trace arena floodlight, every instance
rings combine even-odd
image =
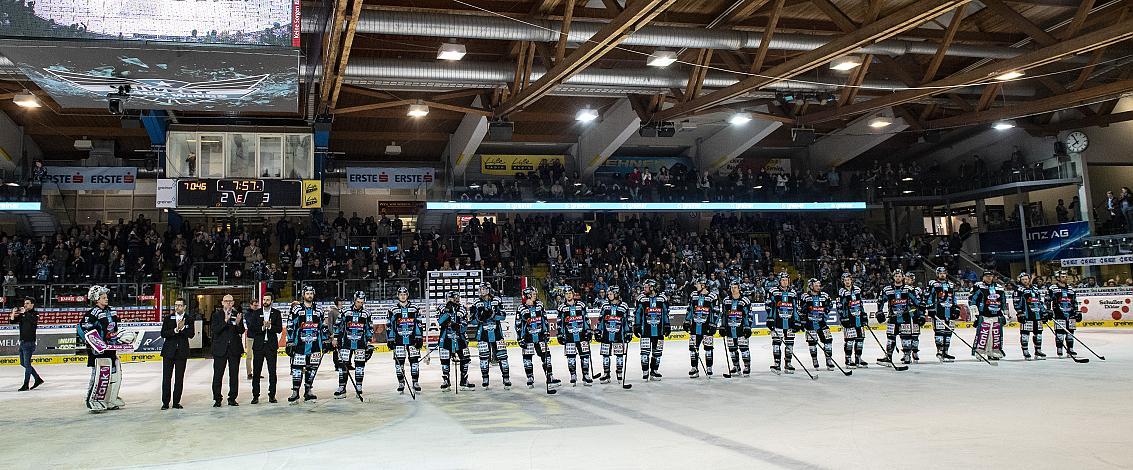
[[[1014,128],[1016,124],[1014,120],[1000,120],[992,124],[993,129],[1002,131]]]
[[[592,122],[598,118],[598,111],[589,107],[584,108],[579,110],[576,114],[576,120],[580,122]]]
[[[429,112],[428,106],[424,104],[421,100],[418,100],[417,103],[409,105],[407,116],[414,118],[421,118],[427,116]]]
[[[1017,70],[1012,70],[1000,74],[995,76],[994,79],[1000,81],[1007,81],[1016,79],[1021,77],[1025,75],[1025,72]]]
[[[443,43],[438,50],[437,59],[451,61],[460,61],[466,54],[466,48],[463,44]]]
[[[876,116],[868,120],[867,125],[872,128],[879,129],[887,127],[893,124],[893,119],[883,116]]]
[[[849,71],[862,65],[862,60],[855,56],[843,56],[835,59],[830,62],[829,68],[838,71]]]
[[[751,112],[737,112],[730,117],[729,122],[733,125],[743,125],[749,123],[753,118]]]
[[[647,65],[653,67],[667,67],[675,63],[678,59],[676,52],[662,49],[663,50],[658,50],[649,55],[647,59]]]
[[[13,98],[13,102],[20,107],[29,108],[38,108],[42,106],[41,104],[35,95],[29,92],[17,93]]]

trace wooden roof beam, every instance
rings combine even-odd
[[[892,37],[904,31],[914,28],[920,24],[971,0],[919,0],[879,20],[850,33],[838,36],[828,43],[816,49],[802,53],[791,59],[764,72],[765,77],[749,77],[733,85],[669,108],[658,113],[656,119],[669,120],[694,112],[714,107],[750,91],[806,72],[823,65],[836,58],[850,53],[861,46]]]
[[[638,0],[619,14],[615,19],[603,27],[588,41],[576,49],[560,63],[556,64],[539,79],[500,104],[495,113],[499,117],[513,113],[533,103],[543,97],[561,83],[599,59],[613,49],[633,31],[643,27],[658,15],[674,4],[676,0]]]
[[[864,102],[847,104],[836,112],[826,111],[806,116],[803,121],[808,124],[824,122],[905,103],[931,96],[946,93],[955,88],[990,80],[994,77],[1007,71],[1019,70],[1023,71],[1059,61],[1065,57],[1092,51],[1116,43],[1133,38],[1133,21],[1123,21],[1112,26],[1104,28],[1043,48],[1027,52],[1013,58],[997,61],[969,71],[955,74],[945,78],[928,83],[925,88],[900,91]]]
[[[1125,93],[1133,91],[1133,80],[1122,80],[1077,91],[1033,101],[1018,103],[1011,106],[986,111],[964,114],[927,122],[928,128],[944,128],[968,125],[984,124],[1007,119],[1011,119],[1043,113],[1047,113],[1080,106],[1108,98],[1115,98]]]

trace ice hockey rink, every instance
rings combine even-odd
[[[554,348],[555,373],[565,381],[557,396],[524,387],[519,350],[509,350],[515,388],[503,390],[494,367],[492,389],[459,393],[441,392],[439,360],[422,367],[422,391],[415,400],[396,393],[390,354],[377,354],[367,366],[365,402],[330,399],[337,380],[329,363],[321,369],[316,384],[317,402],[287,405],[289,381],[281,359],[281,403],[251,405],[250,383],[242,381],[238,407],[211,408],[211,360],[190,360],[183,410],[160,411],[160,362],[125,364],[122,395],[127,408],[93,416],[81,405],[89,370],[81,365],[49,365],[38,369],[48,382],[35,392],[16,392],[23,369],[0,367],[0,422],[7,435],[0,446],[9,468],[173,467],[194,468],[389,468],[393,469],[552,468],[572,469],[600,463],[603,468],[849,468],[896,469],[1018,468],[1022,469],[1129,468],[1133,463],[1128,437],[1133,431],[1133,409],[1128,405],[1133,387],[1133,330],[1081,329],[1078,336],[1108,360],[1100,361],[1079,347],[1088,365],[1054,358],[1053,338],[1047,335],[1048,361],[1022,361],[1015,332],[1007,333],[1007,359],[994,368],[962,353],[954,364],[936,362],[929,333],[922,334],[923,360],[902,373],[875,364],[877,344],[868,344],[865,356],[872,366],[846,377],[837,371],[819,371],[814,382],[801,370],[789,377],[769,373],[770,341],[767,336],[753,337],[753,374],[747,378],[723,379],[724,356],[717,353],[714,378],[689,379],[687,342],[667,342],[660,382],[643,383],[636,356],[630,356],[630,391],[613,384],[570,387],[561,348]],[[795,351],[810,367],[805,341]],[[475,361],[469,376],[480,382]],[[840,341],[835,342],[836,358],[841,359]]]

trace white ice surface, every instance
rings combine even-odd
[[[501,389],[498,368],[492,367],[492,388],[459,394],[439,392],[439,360],[422,368],[422,392],[416,401],[396,393],[390,355],[378,354],[367,366],[366,401],[329,399],[337,383],[330,363],[324,364],[316,381],[317,403],[288,406],[289,376],[280,358],[280,404],[250,405],[250,384],[242,379],[238,408],[211,408],[211,360],[190,360],[183,410],[160,411],[160,362],[126,364],[122,397],[128,404],[124,410],[91,416],[81,404],[89,374],[83,365],[51,365],[38,368],[48,383],[33,392],[15,392],[23,375],[21,367],[0,367],[0,425],[6,434],[0,446],[7,468],[170,466],[185,468],[390,468],[395,469],[558,468],[804,468],[921,469],[1012,468],[1028,469],[1133,468],[1133,330],[1080,330],[1079,337],[1109,360],[1100,362],[1079,345],[1079,354],[1092,359],[1088,365],[1065,360],[1021,361],[1017,331],[1007,331],[1007,359],[996,368],[970,358],[960,340],[952,341],[956,364],[936,363],[931,333],[922,333],[922,363],[900,373],[875,364],[880,349],[869,338],[865,357],[872,365],[847,377],[823,370],[813,382],[800,370],[793,377],[769,374],[770,338],[753,336],[753,376],[726,380],[718,375],[726,368],[723,354],[716,354],[716,377],[690,380],[687,343],[673,340],[666,344],[661,383],[642,383],[637,355],[629,357],[631,391],[612,384],[570,388],[562,348],[553,348],[555,374],[565,382],[557,396],[546,396],[542,387],[526,390],[519,350],[509,350],[514,388]],[[809,364],[807,348],[801,336],[795,352]],[[1054,358],[1054,340],[1048,331],[1044,350]],[[474,360],[469,375],[478,385],[480,372]],[[842,363],[841,338],[835,341],[835,358]],[[536,359],[537,385],[543,383]],[[973,330],[959,331],[968,340]]]

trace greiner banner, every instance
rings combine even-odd
[[[1027,228],[1028,245],[1031,260],[1054,260],[1062,258],[1070,251],[1074,244],[1089,235],[1089,227],[1087,222],[1073,222],[1054,225],[1050,225]],[[981,252],[992,253],[1000,260],[1019,260],[1024,259],[1023,250],[1023,241],[1018,229],[1012,229],[982,233],[979,237]]]
[[[45,187],[63,190],[134,190],[137,171],[137,167],[69,167],[47,166],[44,181]]]
[[[349,187],[353,189],[425,189],[431,186],[435,179],[435,169],[424,167],[347,167],[347,182]]]
[[[544,162],[550,164],[556,161],[565,166],[565,156],[559,155],[481,155],[481,173],[490,175],[513,176],[519,173],[526,173],[538,170],[539,166]]]

